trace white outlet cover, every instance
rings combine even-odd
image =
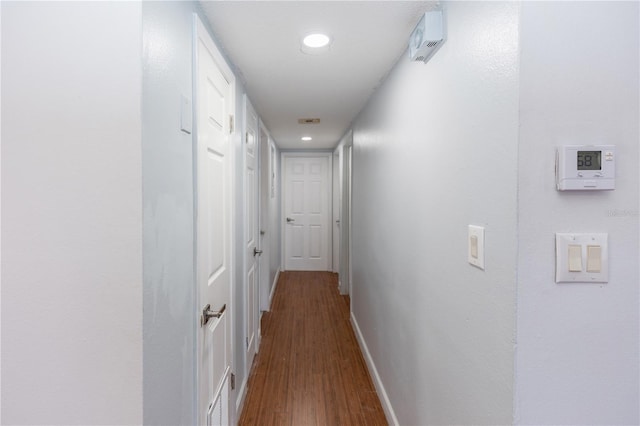
[[[485,268],[484,249],[484,232],[485,228],[480,226],[470,225],[468,227],[468,262],[472,265],[482,270],[486,269]],[[477,257],[472,256],[472,237],[475,237],[477,244]]]
[[[556,233],[556,283],[604,283],[608,282],[608,233]],[[587,272],[587,254],[588,246],[600,246],[601,259],[600,272]],[[569,271],[569,246],[581,246],[581,265],[582,269],[579,271]]]

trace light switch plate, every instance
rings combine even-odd
[[[556,283],[568,282],[577,283],[604,283],[608,282],[608,234],[604,233],[596,233],[592,234],[580,233],[556,233]],[[571,248],[575,248],[576,246],[580,247],[580,259],[571,261]],[[588,257],[589,253],[594,254],[601,254],[599,266],[597,261]],[[572,271],[572,269],[576,269],[577,264],[581,269]],[[599,269],[599,272],[591,272],[589,271]],[[600,250],[594,249],[594,247],[600,247]]]
[[[468,228],[468,262],[472,265],[484,270],[485,269],[484,250],[484,227],[469,225]]]

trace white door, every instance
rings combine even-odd
[[[341,294],[351,294],[351,205],[352,153],[352,145],[343,146],[342,154],[341,169],[341,204],[340,253],[340,270],[339,274],[340,290]]]
[[[249,371],[256,351],[256,336],[258,313],[257,293],[258,265],[257,259],[260,253],[258,249],[258,203],[257,199],[258,177],[258,116],[245,94],[245,133],[244,144],[245,166],[245,257],[245,315],[246,371]]]
[[[340,165],[340,148],[333,153],[333,161],[332,192],[333,196],[332,197],[332,244],[333,251],[332,252],[333,259],[332,260],[332,270],[337,273],[339,272],[340,252],[340,199],[341,195],[340,186],[340,173],[339,169]]]
[[[270,152],[269,137],[264,128],[261,127],[259,142],[260,147],[259,152],[260,187],[259,196],[260,202],[259,215],[260,223],[259,227],[260,233],[258,246],[263,252],[259,258],[259,306],[261,311],[265,311],[269,310],[270,270],[270,258],[271,254],[269,248],[273,230],[269,230],[270,217],[269,213],[270,169],[269,164]],[[258,330],[260,330],[260,320],[258,317]]]
[[[232,358],[232,302],[231,297],[232,267],[231,263],[232,243],[232,152],[234,77],[198,18],[196,20],[196,124],[197,128],[196,157],[197,180],[196,261],[200,324],[197,341],[198,349],[197,375],[198,385],[198,424],[203,425],[230,425],[230,374]]]
[[[331,266],[331,212],[330,208],[331,182],[331,153],[306,154],[283,153],[283,176],[284,188],[283,199],[284,257],[286,270],[329,271]]]

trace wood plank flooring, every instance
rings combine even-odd
[[[348,299],[339,295],[337,287],[337,275],[327,272],[282,272],[280,276],[273,302],[271,311],[264,314],[262,320],[262,342],[250,373],[247,395],[238,425],[341,425],[387,425],[384,413],[352,329],[349,316]]]

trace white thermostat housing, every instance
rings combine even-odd
[[[615,160],[616,154],[614,145],[569,145],[557,148],[556,163],[556,185],[558,191],[573,190],[615,190]]]

